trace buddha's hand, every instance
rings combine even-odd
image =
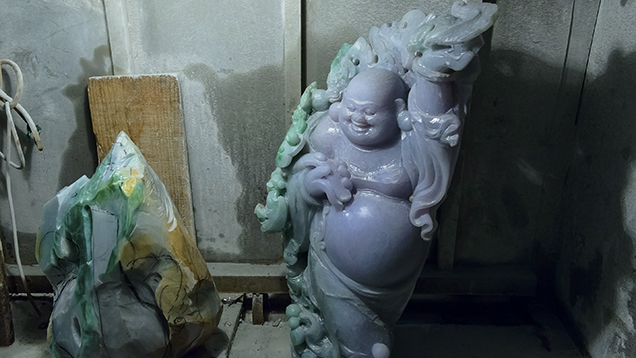
[[[450,16],[429,16],[421,25],[420,31],[416,31],[407,46],[412,52],[412,68],[407,68],[433,82],[453,80],[453,74],[467,69],[479,50],[484,44],[482,34],[491,27],[496,18],[497,5],[489,3],[465,0],[455,2],[452,8]]]
[[[414,117],[416,122],[421,123],[422,127],[425,130],[423,132],[427,138],[438,140],[442,143],[454,148],[459,143],[459,129],[461,126],[461,121],[451,108],[447,113],[435,116],[431,116],[424,113],[417,113]]]
[[[412,70],[430,80],[439,81],[452,80],[454,72],[458,72],[464,70],[476,56],[479,49],[484,43],[481,37],[469,40],[465,43],[453,44],[439,44],[432,48],[425,50],[422,55],[414,58],[412,66]]]
[[[301,168],[308,169],[304,181],[305,188],[308,194],[315,198],[326,197],[330,204],[338,210],[342,210],[345,202],[351,200],[353,185],[351,181],[351,176],[346,165],[342,160],[336,159],[329,159],[322,153],[310,153],[301,157],[294,167],[294,172]]]

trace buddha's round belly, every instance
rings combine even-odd
[[[420,238],[418,229],[411,224],[409,218],[410,204],[402,200],[394,199],[371,192],[358,192],[343,211],[330,210],[325,217],[325,252],[335,266],[343,273],[359,283],[378,287],[384,287],[396,284],[416,275],[426,257],[428,243]]]

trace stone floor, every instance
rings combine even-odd
[[[488,299],[481,298],[465,299],[425,299],[414,300],[407,308],[395,331],[395,343],[393,358],[419,358],[423,357],[442,358],[565,358],[583,357],[569,337],[563,326],[547,306],[530,300]],[[289,329],[281,312],[285,304],[265,304],[272,309],[263,325],[252,325],[250,306],[243,303],[243,296],[232,294],[222,294],[225,303],[224,314],[217,333],[205,348],[189,354],[187,358],[220,358],[289,357]],[[10,347],[0,347],[0,358],[51,358],[46,342],[47,318],[37,316],[27,300],[17,297],[12,302],[16,340]],[[51,298],[44,297],[38,299],[37,303],[46,316],[51,310]]]

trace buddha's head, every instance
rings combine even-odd
[[[375,68],[362,72],[353,78],[344,92],[342,101],[331,106],[329,112],[331,118],[339,124],[339,128],[351,143],[364,149],[372,149],[384,147],[399,139],[400,131],[397,121],[397,114],[405,108],[406,86],[399,76],[391,71]]]

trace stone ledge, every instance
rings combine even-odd
[[[457,267],[450,271],[441,271],[435,267],[425,267],[415,289],[415,294],[445,295],[494,295],[531,296],[535,294],[536,286],[536,277],[529,267],[525,265],[497,265],[482,267]],[[214,278],[218,291],[224,293],[287,293],[287,287],[285,277],[286,268],[284,264],[265,265],[259,264],[227,263],[207,263],[208,268]],[[53,292],[50,285],[37,265],[28,265],[23,267],[32,292]],[[11,292],[23,292],[18,273],[17,265],[7,265],[9,288]]]

